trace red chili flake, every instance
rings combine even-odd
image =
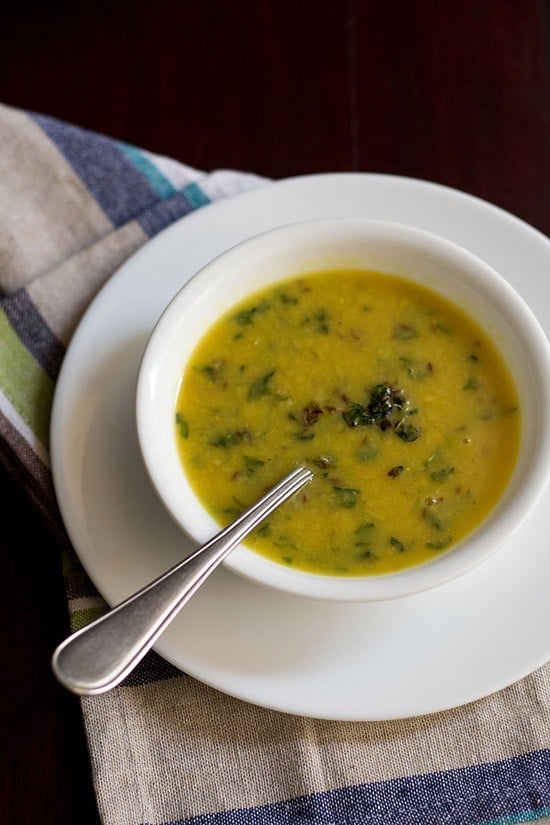
[[[319,417],[324,412],[316,402],[312,402],[303,409],[302,416],[304,423],[308,426],[315,424]]]
[[[426,367],[428,373],[432,374],[433,372],[433,366],[431,362],[427,362]]]
[[[418,333],[414,327],[409,324],[405,323],[399,323],[395,325],[393,333],[393,337],[402,340],[407,340],[411,338],[416,337]]]
[[[400,475],[404,470],[405,469],[403,465],[396,465],[389,470],[387,474],[389,477],[394,478]]]

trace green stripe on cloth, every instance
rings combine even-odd
[[[109,611],[107,605],[99,605],[86,608],[78,609],[70,614],[70,623],[71,631],[74,632],[86,626]]]
[[[0,388],[14,408],[45,448],[49,447],[49,423],[54,390],[54,383],[38,362],[22,344],[8,320],[4,311],[0,309],[0,344],[4,355],[0,361]]]
[[[148,181],[155,192],[161,199],[165,199],[175,194],[177,191],[172,184],[160,171],[150,159],[146,156],[136,147],[132,145],[119,142],[119,147],[136,168]]]

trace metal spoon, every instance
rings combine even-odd
[[[240,516],[187,558],[89,625],[73,634],[58,646],[53,655],[52,666],[55,676],[68,690],[80,695],[101,694],[115,687],[131,672],[174,618],[181,608],[227,555],[265,518],[313,477],[310,470],[302,467],[292,472]]]

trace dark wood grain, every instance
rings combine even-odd
[[[79,4],[53,1],[16,3],[3,10],[0,50],[0,101],[48,114],[176,158],[197,168],[240,168],[276,178],[316,172],[358,170],[413,176],[455,187],[495,203],[546,233],[550,233],[550,70],[550,6],[543,0],[372,2],[360,0],[201,2],[125,0]],[[98,823],[78,700],[55,684],[48,665],[52,650],[69,629],[56,544],[6,472],[0,478],[4,523],[3,540],[5,564],[0,603],[5,672],[2,685],[3,744],[0,771],[0,822]]]

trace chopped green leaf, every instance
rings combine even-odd
[[[229,506],[223,510],[224,514],[233,516],[235,518],[241,515],[245,510],[246,506],[234,496],[232,497],[234,504]]]
[[[355,545],[360,546],[369,543],[372,538],[373,529],[375,528],[374,522],[369,522],[361,525],[354,531]]]
[[[296,545],[289,539],[289,537],[285,535],[282,535],[272,542],[277,547],[281,549],[296,549]]]
[[[298,298],[286,292],[282,291],[277,291],[276,294],[281,303],[286,304],[290,304],[294,305],[298,303]]]
[[[408,402],[401,389],[384,384],[379,384],[371,388],[369,401],[367,405],[352,401],[348,402],[348,406],[342,413],[343,421],[351,428],[362,426],[377,425],[383,432],[393,428],[398,437],[407,442],[414,441],[420,436],[422,430],[410,421],[410,416],[416,414],[417,409],[407,410]],[[357,455],[362,460],[367,460],[377,454],[369,455],[367,450],[362,454],[358,451]],[[400,411],[404,414],[399,417]]]
[[[249,390],[248,397],[248,401],[256,400],[266,395],[270,392],[269,386],[268,386],[271,379],[275,373],[274,369],[268,373],[260,377],[253,382]]]
[[[402,409],[404,405],[404,398],[401,390],[384,384],[380,384],[372,387],[370,391],[370,400],[367,405],[351,402],[348,408],[342,413],[345,422],[351,427],[374,424],[387,420],[394,411]]]
[[[370,400],[367,409],[371,416],[377,421],[387,418],[397,410],[403,409],[405,405],[405,398],[402,390],[398,388],[383,384],[379,384],[372,387],[370,391]]]
[[[218,435],[209,442],[213,446],[227,448],[232,447],[244,441],[252,441],[251,436],[248,430],[239,430],[237,431],[230,431]]]
[[[176,424],[180,437],[187,439],[189,436],[189,428],[188,423],[184,417],[178,412],[176,412]]]
[[[317,322],[317,331],[323,334],[328,334],[329,330],[329,324],[330,316],[325,309],[319,309],[314,315],[314,317]]]
[[[271,306],[267,301],[263,301],[263,302],[246,310],[242,310],[234,316],[234,320],[241,326],[248,326],[253,324],[255,315],[264,312]]]
[[[348,509],[355,507],[360,490],[352,488],[348,488],[336,486],[333,488],[337,495],[338,506]]]
[[[345,422],[350,428],[360,426],[370,425],[374,423],[372,415],[369,414],[366,406],[356,402],[350,402],[349,407],[341,414]]]
[[[466,382],[463,387],[463,390],[467,391],[470,390],[477,390],[479,387],[479,381],[478,379],[474,377],[470,377]]]
[[[418,439],[421,433],[421,429],[414,424],[410,419],[410,417],[414,411],[411,412],[401,418],[395,426],[395,434],[402,440],[406,442],[412,442]]]
[[[442,468],[438,470],[431,472],[431,479],[437,482],[441,482],[447,480],[449,476],[453,474],[456,468],[452,467],[450,468]]]
[[[245,455],[243,459],[245,471],[246,476],[250,477],[250,476],[254,475],[257,469],[265,464],[264,461],[257,458]]]
[[[315,439],[315,433],[311,431],[306,429],[299,432],[294,435],[294,439],[304,441]]]
[[[218,379],[223,368],[225,363],[222,359],[215,359],[215,360],[196,368],[198,372],[203,374],[210,380],[214,382]]]

